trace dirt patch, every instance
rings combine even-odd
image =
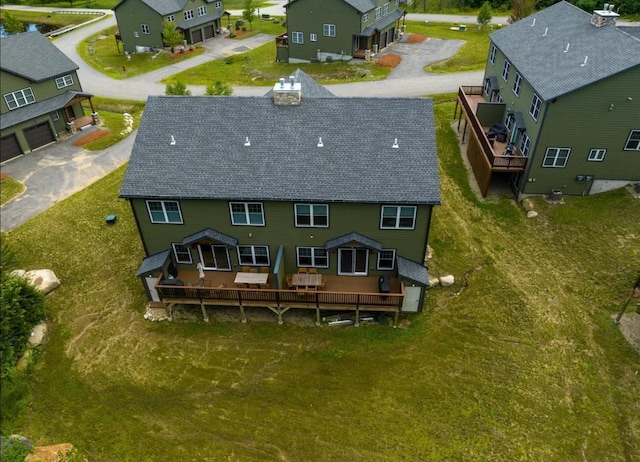
[[[194,47],[196,48],[190,49],[188,48],[183,51],[176,51],[169,56],[173,59],[178,59],[187,55],[198,52],[201,49],[198,47]]]
[[[382,66],[387,67],[394,68],[399,65],[402,60],[401,56],[394,54],[390,53],[384,55],[378,59],[378,64]]]
[[[640,354],[640,313],[632,313],[625,313],[620,320],[619,324],[621,332],[629,344]]]
[[[107,130],[100,129],[93,132],[84,136],[73,142],[73,146],[82,146],[86,144],[101,138],[111,133]]]
[[[427,38],[426,36],[419,34],[409,34],[408,38],[406,39],[405,43],[420,43],[424,42]]]
[[[0,181],[4,181],[8,178],[9,178],[7,174],[3,172],[4,173],[0,173]]]

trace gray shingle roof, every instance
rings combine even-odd
[[[238,241],[237,239],[227,235],[219,232],[210,228],[205,229],[184,238],[181,245],[186,246],[197,243],[205,239],[213,240],[224,244],[230,247],[235,247]]]
[[[424,285],[429,286],[428,268],[418,263],[397,255],[396,259],[398,272],[399,276],[403,277]]]
[[[203,16],[196,17],[192,19],[187,21],[183,21],[177,24],[176,23],[176,27],[184,30],[205,24],[209,22],[213,21],[221,17],[226,13],[220,10],[218,11],[214,11],[212,14]]]
[[[386,99],[382,98],[305,98],[303,89],[302,105],[298,106],[276,106],[271,98],[260,97],[152,96],[148,99],[120,192],[122,198],[192,198],[234,200],[286,200],[429,204],[441,203],[432,100],[419,98]],[[316,147],[321,136],[325,147]],[[391,148],[397,137],[399,148]],[[243,146],[248,136],[251,146]],[[176,145],[170,144],[173,135]]]
[[[39,32],[27,32],[21,34],[11,35],[0,39],[0,68],[4,71],[35,82],[42,82],[74,71],[79,68],[76,64]]]
[[[301,83],[304,90],[304,98],[316,98],[335,97],[335,95],[326,88],[318,83],[311,77],[300,69],[296,69],[296,71],[292,74],[297,82]],[[273,98],[273,89],[271,89],[263,96]]]
[[[161,15],[167,15],[175,13],[182,10],[187,2],[187,0],[142,0],[144,3],[157,12]]]
[[[376,2],[372,0],[343,0],[348,4],[360,12],[363,13],[370,11],[376,7]],[[301,0],[292,0],[283,6],[287,8],[292,4]]]
[[[362,36],[371,36],[375,30],[382,30],[393,23],[404,15],[405,11],[401,9],[396,9],[387,15],[383,17],[379,20],[371,24],[365,28],[362,32]]]
[[[590,23],[591,15],[569,3],[562,1],[494,33],[490,37],[493,42],[507,57],[524,78],[530,83],[541,98],[547,101],[623,71],[640,65],[640,40],[612,26],[596,27]],[[581,67],[587,55],[587,64]],[[570,48],[565,54],[568,43]],[[535,17],[535,26],[531,25]]]
[[[332,250],[341,246],[348,243],[354,242],[360,244],[365,247],[378,251],[382,250],[382,244],[378,241],[375,240],[356,232],[351,232],[351,233],[326,241],[325,248],[328,250]]]
[[[163,268],[170,256],[171,250],[165,250],[160,252],[144,258],[141,265],[136,273],[136,276],[144,276],[158,270]]]
[[[64,108],[71,100],[77,96],[92,97],[93,95],[86,93],[74,91],[68,91],[63,94],[41,101],[18,108],[3,114],[0,120],[0,129],[4,129],[48,113]]]

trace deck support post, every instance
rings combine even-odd
[[[203,316],[204,323],[205,322],[209,322],[209,318],[204,303],[202,303],[200,304]]]
[[[355,321],[354,326],[357,327],[360,325],[359,320],[359,305],[357,305],[356,308],[356,317]]]
[[[173,311],[174,303],[170,303],[167,305],[168,319],[170,321],[174,320],[173,319]]]
[[[320,320],[320,310],[317,306],[316,311],[316,319],[315,324],[316,326],[320,326],[321,325]]]
[[[467,128],[467,121],[465,117],[465,120],[463,132],[461,141],[464,145],[465,139]]]
[[[399,310],[395,312],[393,327],[393,328],[397,328],[398,318],[399,314]]]
[[[241,321],[242,323],[246,323],[247,321],[245,314],[244,308],[242,304],[240,304],[239,307],[241,315]]]

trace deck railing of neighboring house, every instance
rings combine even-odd
[[[275,37],[277,47],[288,47],[288,37],[286,33],[280,35]]]
[[[467,95],[483,95],[483,86],[460,86],[458,94],[458,100],[466,116],[466,118],[477,138],[484,154],[491,165],[492,169],[522,171],[526,167],[527,157],[516,155],[495,155],[494,149],[487,136],[485,130],[481,125],[469,101]]]

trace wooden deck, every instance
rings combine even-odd
[[[274,282],[275,274],[269,274],[267,284],[268,288],[248,288],[236,287],[234,280],[237,272],[205,272],[204,283],[198,276],[198,271],[181,271],[176,279],[183,281],[185,285],[162,285],[160,277],[155,287],[161,301],[166,304],[170,313],[174,304],[196,304],[201,306],[204,319],[208,320],[206,308],[216,306],[239,306],[241,320],[246,323],[244,307],[265,307],[278,315],[278,322],[282,324],[282,315],[291,308],[316,309],[317,324],[320,324],[320,310],[332,310],[355,311],[357,320],[361,311],[378,311],[395,313],[395,322],[404,300],[404,286],[398,278],[391,278],[390,293],[379,293],[377,277],[345,276],[335,276],[327,275],[324,290],[302,290],[276,289]]]

